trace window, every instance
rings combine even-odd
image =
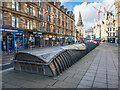
[[[50,25],[47,25],[47,32],[50,32]]]
[[[66,24],[66,29],[67,27],[67,22]]]
[[[16,11],[19,11],[19,2],[16,2]]]
[[[73,30],[73,26],[71,26],[71,30]]]
[[[67,18],[66,16],[66,20],[67,22]]]
[[[60,27],[58,30],[58,34],[60,34]]]
[[[62,25],[64,28],[64,21],[62,21]]]
[[[70,29],[70,24],[68,24],[68,29]]]
[[[50,10],[50,6],[48,4],[47,9],[49,12]]]
[[[13,15],[12,20],[12,27],[15,27],[15,17]]]
[[[111,32],[110,35],[111,37]]]
[[[27,6],[27,11],[29,15],[30,12],[30,6]]]
[[[3,25],[3,14],[1,12],[0,17],[1,21],[2,19],[2,24],[0,25]]]
[[[119,8],[119,13],[120,11],[120,6]]]
[[[17,16],[16,21],[16,27],[19,28],[19,18]]]
[[[41,1],[39,0],[38,5],[38,6],[42,7],[43,6]]]
[[[30,8],[30,15],[33,15],[33,8]]]
[[[27,29],[30,29],[30,23],[28,19],[27,22]]]
[[[37,30],[39,30],[39,22],[37,22]]]
[[[58,12],[58,16],[60,19],[60,12]]]
[[[62,31],[62,34],[64,34],[64,28]]]
[[[14,16],[12,18],[12,27],[16,27],[19,28],[19,23],[20,25],[19,21],[19,18]]]
[[[29,15],[33,15],[33,8],[32,8],[29,6],[27,6],[27,11]]]
[[[71,32],[72,37],[73,36],[73,32]],[[82,35],[82,34],[81,33],[81,35]]]
[[[40,31],[43,31],[43,23],[41,23],[40,26]]]
[[[115,28],[113,28],[113,31],[115,31]]]
[[[71,24],[73,24],[73,21],[71,19]]]
[[[38,10],[38,18],[43,19],[43,13],[42,12]]]
[[[33,27],[33,21],[29,20],[27,20],[27,29],[31,29],[32,31]]]
[[[19,2],[14,2],[16,1],[12,0],[12,9],[17,10],[15,11],[19,11]]]
[[[115,36],[115,33],[113,33],[113,36]]]
[[[64,21],[64,15],[62,13],[62,18]]]
[[[53,32],[56,33],[56,27],[54,25],[53,30]]]
[[[58,25],[60,25],[60,19],[58,19]]]
[[[56,18],[53,18],[53,23],[56,23]]]
[[[67,30],[66,28],[65,34],[67,34]]]
[[[15,2],[16,1],[12,0],[12,9],[16,10],[15,9]]]
[[[39,9],[38,12],[38,19],[40,15]]]
[[[33,21],[30,21],[30,28],[32,31],[33,27]]]
[[[1,0],[1,6],[3,6],[3,3],[5,3]]]
[[[57,10],[53,9],[53,12],[56,16],[56,11]]]
[[[111,32],[111,27],[110,30]]]
[[[47,21],[51,22],[50,21],[50,15],[47,15]]]

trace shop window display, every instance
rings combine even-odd
[[[24,42],[24,32],[22,30],[8,29],[2,29],[2,37],[3,35],[2,39],[3,37],[2,46],[2,51],[14,51],[16,49],[20,49],[24,48],[24,44],[23,46]]]
[[[16,48],[22,48],[23,47],[23,43],[22,45],[23,42],[22,39],[24,38],[20,37],[16,37],[15,40],[15,44]]]

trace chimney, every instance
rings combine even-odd
[[[63,4],[60,8],[63,10],[64,9],[64,5]]]
[[[67,13],[67,8],[65,8],[65,13]]]
[[[56,7],[60,8],[61,2],[56,2]]]
[[[69,11],[67,13],[70,17],[70,11]]]

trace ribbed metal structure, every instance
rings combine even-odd
[[[39,49],[36,51],[24,52],[20,52],[16,53],[16,54],[13,61],[14,65],[14,70],[23,71],[33,73],[37,73],[43,75],[52,76],[56,76],[58,75],[68,68],[83,57],[84,56],[96,47],[99,45],[91,42],[88,43],[82,44],[76,44],[65,46],[63,46],[55,50],[48,50],[48,52],[40,52],[41,49]]]

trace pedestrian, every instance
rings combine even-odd
[[[71,42],[69,40],[68,42],[69,46]]]

